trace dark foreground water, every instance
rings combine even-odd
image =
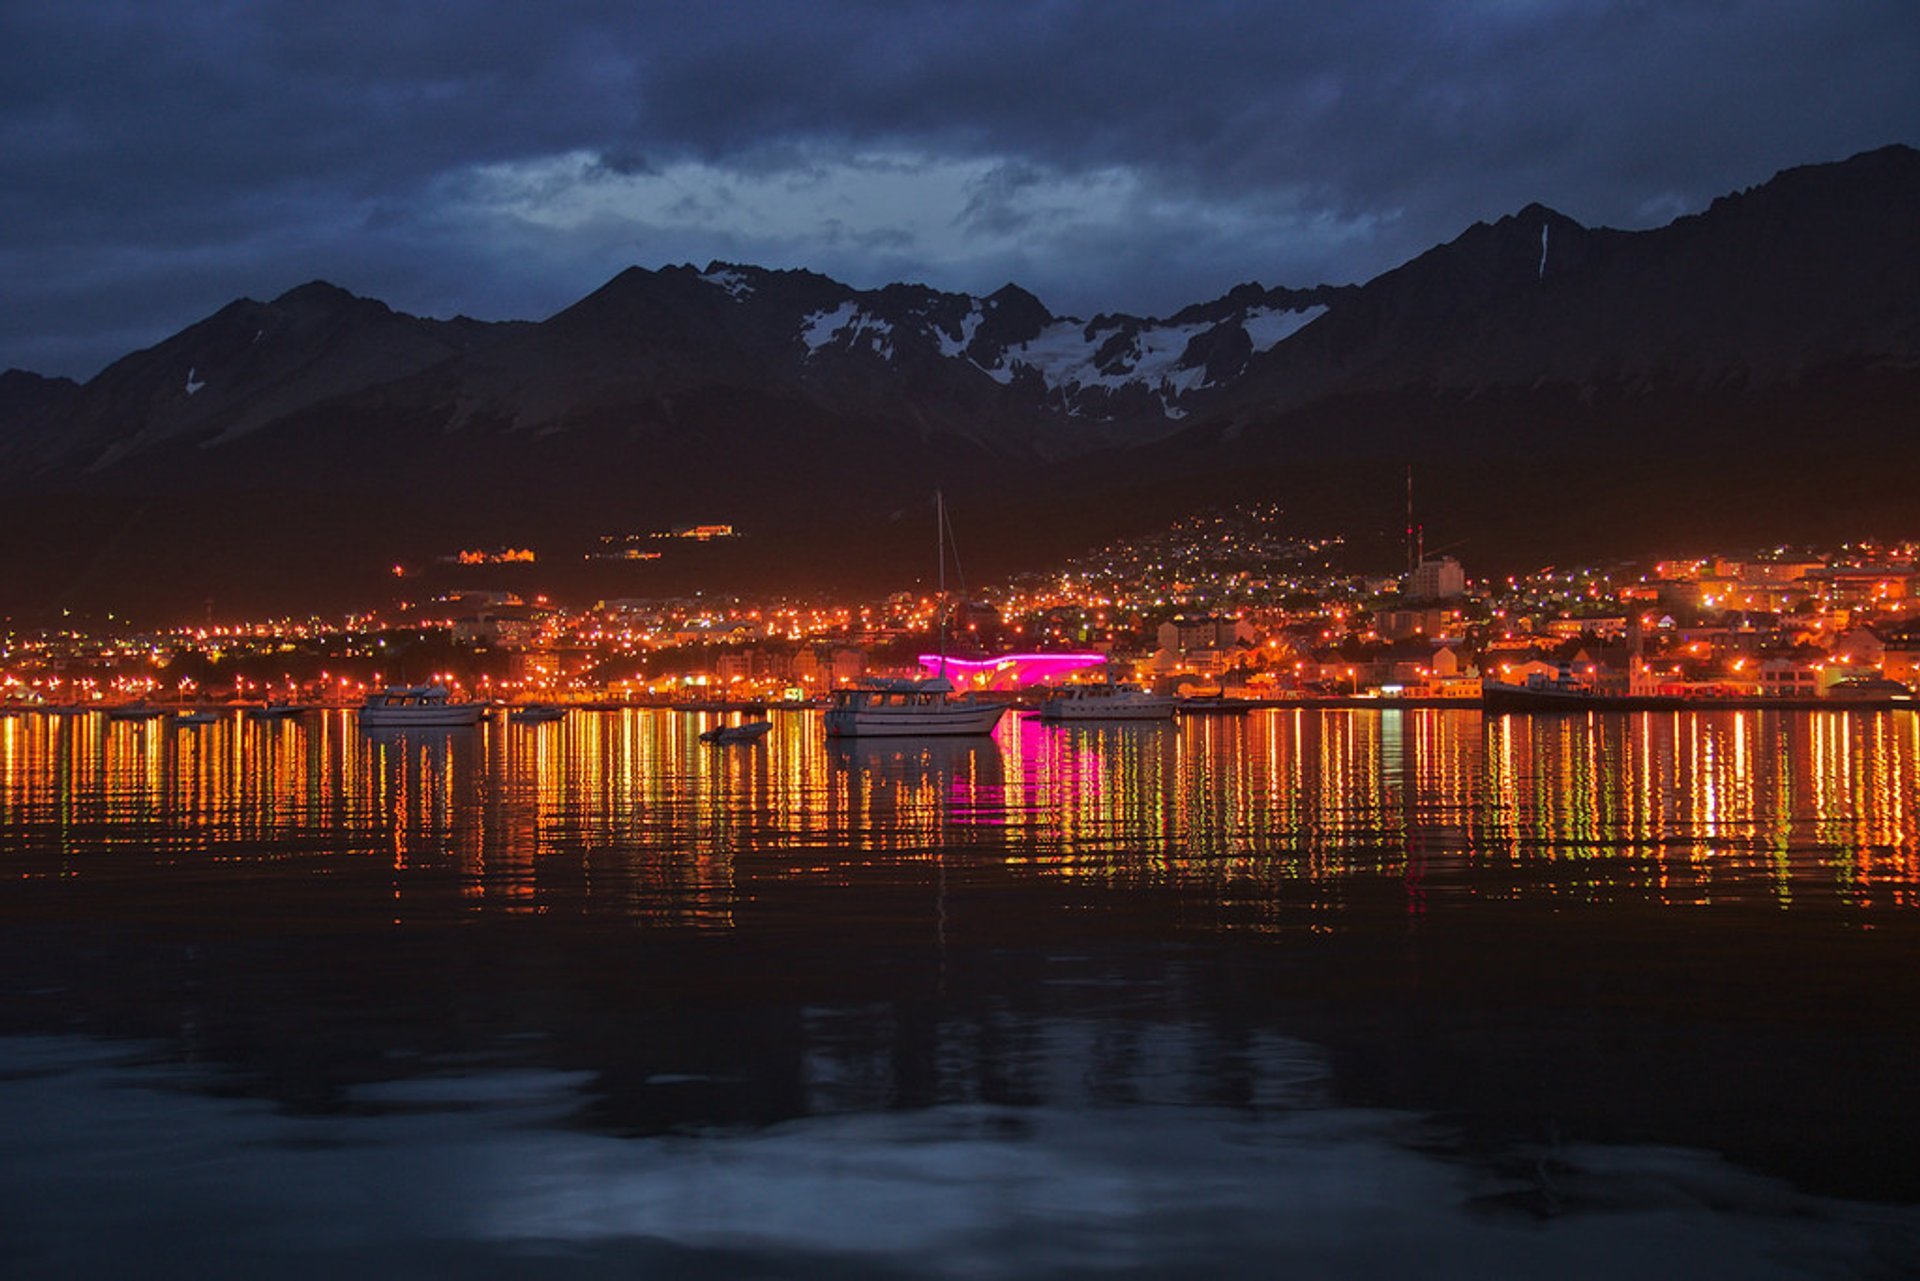
[[[1914,714],[1724,714],[1517,718],[1450,712],[1272,712],[1178,726],[1064,731],[1008,720],[993,741],[828,745],[812,715],[783,716],[762,746],[719,750],[694,741],[710,720],[667,713],[576,714],[560,725],[372,737],[343,713],[185,729],[18,715],[0,725],[0,1276],[850,1276],[1903,1276],[1920,1272],[1920,727]]]

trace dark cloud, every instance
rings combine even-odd
[[[900,277],[977,290],[1018,278],[1062,311],[1167,310],[1246,278],[1290,285],[1363,278],[1482,219],[1539,199],[1589,223],[1648,226],[1789,166],[1920,136],[1920,7],[1907,0],[1733,0],[1326,3],[737,3],[718,8],[620,3],[188,3],[165,0],[8,0],[0,20],[0,362],[80,375],[243,294],[263,296],[317,275],[425,314],[545,315],[629,264],[723,257],[820,268],[865,285]]]

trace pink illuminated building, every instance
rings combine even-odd
[[[1105,663],[1109,656],[1100,652],[1008,653],[984,659],[962,659],[931,654],[918,655],[918,661],[930,675],[940,675],[943,662],[946,677],[957,688],[1012,690],[1030,686],[1059,683],[1074,672]]]

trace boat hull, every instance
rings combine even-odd
[[[364,708],[359,713],[359,723],[362,729],[445,728],[466,728],[478,725],[488,711],[484,704],[456,704],[439,707],[419,708]]]
[[[831,708],[825,714],[825,732],[828,737],[921,737],[955,735],[983,735],[991,733],[1006,710],[1005,706],[992,704],[951,703],[927,707]]]
[[[702,742],[718,745],[743,745],[757,742],[771,731],[773,725],[769,720],[750,723],[717,727],[701,733],[699,737]]]
[[[1713,705],[1702,700],[1652,695],[1610,695],[1581,690],[1508,685],[1497,682],[1482,682],[1482,709],[1487,712],[1530,712],[1651,711],[1680,710]]]
[[[1102,706],[1099,700],[1078,700],[1044,703],[1040,710],[1040,720],[1050,724],[1090,722],[1139,721],[1171,721],[1176,711],[1175,701],[1169,698]]]

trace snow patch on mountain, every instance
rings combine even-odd
[[[966,316],[961,319],[959,338],[955,338],[943,328],[936,328],[935,335],[941,355],[948,358],[957,357],[969,347],[984,317],[980,304],[975,300]]]
[[[1251,341],[1254,352],[1264,352],[1297,332],[1327,311],[1326,305],[1316,305],[1296,310],[1284,310],[1269,308],[1254,308],[1247,313],[1242,323]]]
[[[1143,409],[1142,394],[1170,420],[1186,416],[1192,394],[1238,378],[1245,352],[1266,352],[1327,313],[1326,305],[1288,307],[1256,304],[1225,312],[1196,308],[1205,318],[1171,322],[1102,315],[1090,323],[1071,317],[1045,318],[1022,342],[981,344],[981,335],[995,324],[1008,328],[1001,304],[994,299],[967,298],[964,313],[948,304],[937,320],[932,298],[907,307],[897,326],[878,313],[868,295],[855,295],[832,307],[812,310],[799,317],[796,336],[808,359],[824,359],[823,351],[871,353],[890,361],[899,342],[915,353],[930,348],[943,360],[963,360],[1002,386],[1037,383],[1058,411],[1075,418],[1103,419],[1133,415]],[[1247,337],[1235,359],[1236,328]]]
[[[810,356],[831,342],[851,348],[863,341],[884,359],[891,359],[893,352],[893,327],[891,322],[863,311],[855,301],[847,301],[832,309],[809,313],[801,322],[800,339]]]
[[[753,283],[742,273],[730,268],[721,268],[701,274],[698,278],[703,281],[723,290],[737,301],[752,296],[755,290]]]
[[[810,353],[816,351],[830,341],[852,318],[858,311],[857,303],[848,301],[835,308],[811,313],[801,319],[800,339]]]
[[[205,386],[205,381],[196,379],[197,367],[190,369],[185,382],[185,392],[189,395],[195,394]]]
[[[1169,417],[1182,416],[1174,401],[1205,383],[1206,371],[1202,364],[1182,368],[1179,363],[1193,337],[1213,327],[1208,323],[1146,327],[1134,332],[1126,349],[1116,357],[1110,352],[1104,368],[1095,358],[1111,341],[1111,330],[1089,328],[1069,319],[1052,324],[1031,340],[1008,347],[1002,364],[983,371],[1002,384],[1010,384],[1022,367],[1034,371],[1049,389],[1065,396],[1069,415],[1079,416],[1075,393],[1097,388],[1114,391],[1138,383],[1158,398]]]

